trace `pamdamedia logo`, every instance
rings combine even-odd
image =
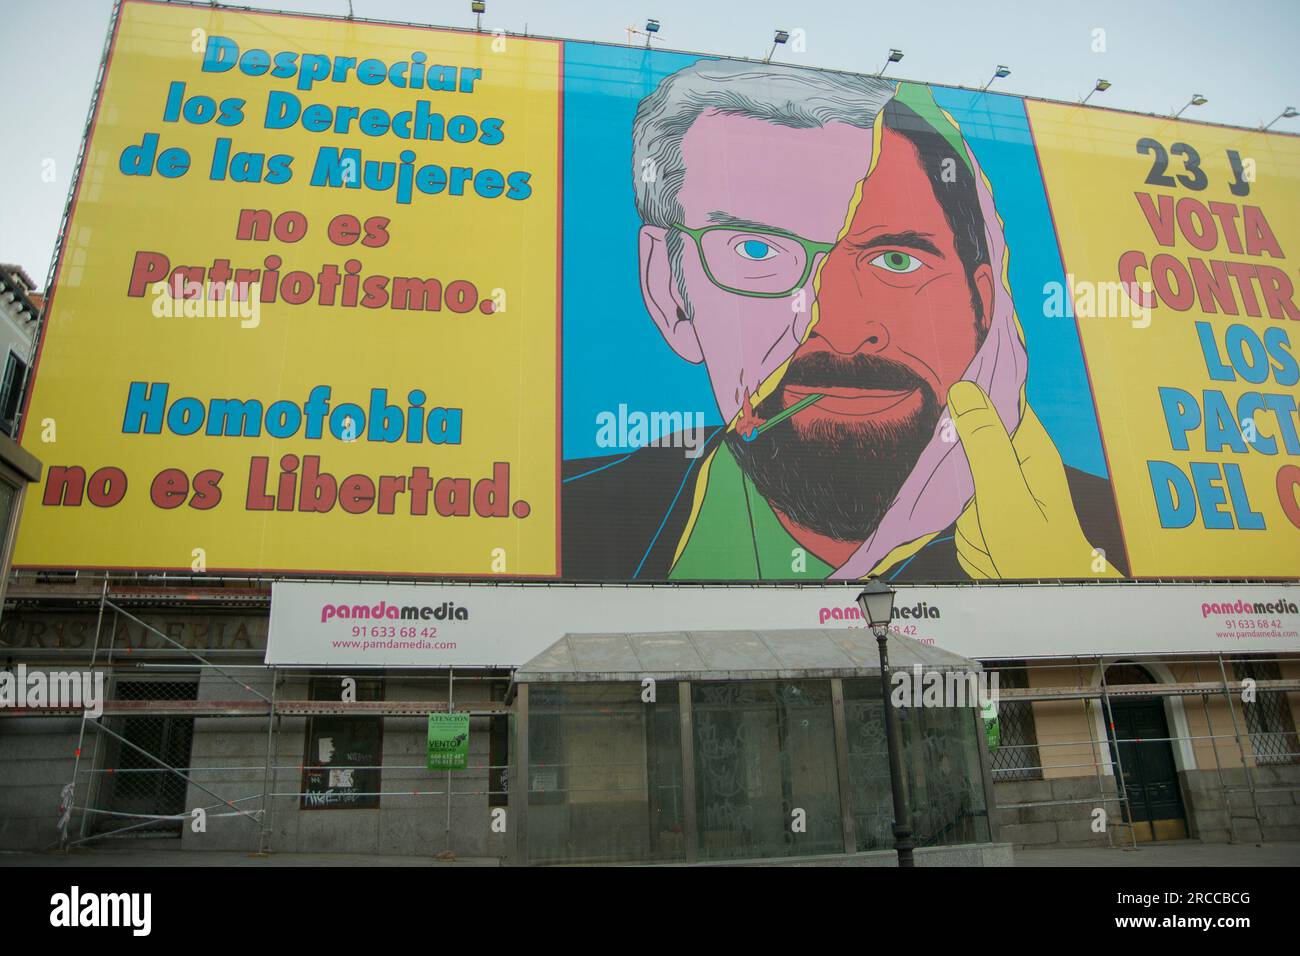
[[[1284,599],[1280,599],[1274,602],[1262,602],[1243,600],[1231,601],[1223,603],[1202,603],[1201,608],[1203,619],[1213,614],[1295,614],[1300,613],[1300,608],[1293,602]]]
[[[375,605],[359,604],[322,604],[320,622],[325,623],[332,619],[350,620],[469,620],[469,611],[465,606],[457,607],[454,602],[444,602],[438,606],[398,606],[382,601]]]
[[[892,611],[893,620],[941,619],[939,607],[923,601],[910,606],[895,606]],[[828,621],[862,620],[861,609],[855,605],[847,605],[843,607],[821,607],[818,612],[818,624],[824,624]]]

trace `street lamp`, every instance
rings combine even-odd
[[[471,5],[471,12],[475,14],[476,18],[476,31],[481,32],[481,18],[486,9],[486,4],[485,0],[472,0]]]
[[[774,39],[772,48],[763,62],[770,62],[771,58],[774,53],[777,46],[785,44],[789,38],[789,32],[785,30],[777,29],[774,34]]]
[[[986,91],[994,80],[1004,78],[1010,75],[1010,68],[1004,65],[997,65],[993,75],[984,85],[981,89]]]
[[[1112,86],[1110,82],[1104,79],[1098,79],[1094,87],[1081,101],[1081,105],[1086,104],[1093,94],[1097,92],[1104,92]]]
[[[893,830],[899,868],[914,868],[911,819],[902,767],[902,739],[898,719],[890,700],[890,670],[888,660],[887,642],[896,592],[878,578],[870,577],[857,599],[863,617],[869,624],[877,640],[880,660],[882,696],[894,814]]]
[[[904,55],[903,52],[897,49],[891,49],[885,64],[881,68],[877,75],[882,77],[890,63],[896,63],[901,61]]]
[[[1295,107],[1288,106],[1275,118],[1262,128],[1266,130],[1279,120],[1285,118],[1293,118],[1300,114]]]
[[[1205,104],[1209,100],[1200,94],[1194,94],[1187,104],[1186,104],[1173,115],[1173,118],[1178,118],[1190,106],[1200,106]]]

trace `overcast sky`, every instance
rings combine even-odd
[[[1204,121],[1258,126],[1300,100],[1300,4],[1295,0],[1251,0],[1245,4],[1206,0],[1096,0],[1088,2],[1013,0],[985,3],[938,0],[885,3],[747,0],[489,0],[483,27],[607,42],[627,43],[626,28],[654,16],[662,22],[661,47],[726,55],[766,56],[774,28],[803,29],[807,48],[800,54],[784,47],[777,60],[874,74],[892,46],[904,50],[905,60],[890,70],[891,75],[943,84],[981,86],[999,63],[1010,65],[1013,74],[995,85],[999,91],[1076,101],[1102,76],[1115,85],[1091,102],[1139,112],[1171,113],[1198,92],[1210,102],[1185,114]],[[19,263],[44,287],[112,9],[112,0],[4,0],[7,61],[2,87],[9,134],[0,155],[0,261]],[[352,0],[356,17],[472,27],[469,0]],[[347,0],[240,0],[240,6],[346,14]],[[1273,129],[1300,132],[1299,118],[1280,121]],[[56,181],[44,182],[41,171],[53,159]],[[1097,29],[1104,30],[1105,52],[1093,52]]]

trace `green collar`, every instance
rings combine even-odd
[[[743,472],[724,441],[713,455],[708,465],[707,484],[694,524],[687,531],[688,538],[669,574],[670,580],[701,580],[826,579],[835,569],[806,550],[788,533],[770,506]]]

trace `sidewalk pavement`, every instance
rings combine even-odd
[[[26,853],[0,852],[0,867],[323,867],[496,867],[502,864],[497,858],[461,858],[446,860],[429,857],[369,854],[274,853],[269,856],[246,852],[113,848],[100,847],[74,850],[70,852]],[[1013,864],[1019,867],[1300,867],[1300,843],[1232,844],[1204,844],[1193,840],[1173,843],[1140,844],[1138,849],[1096,848],[1015,850]]]
[[[370,854],[304,853],[273,853],[269,855],[233,851],[194,851],[174,849],[101,848],[73,850],[69,852],[25,853],[0,852],[0,867],[260,867],[444,867],[448,866],[495,867],[502,863],[496,858],[459,858],[447,860],[430,857]]]
[[[1225,844],[1190,841],[1138,844],[1138,848],[1076,848],[1015,850],[1014,865],[1020,867],[1300,867],[1300,843],[1294,842]]]

